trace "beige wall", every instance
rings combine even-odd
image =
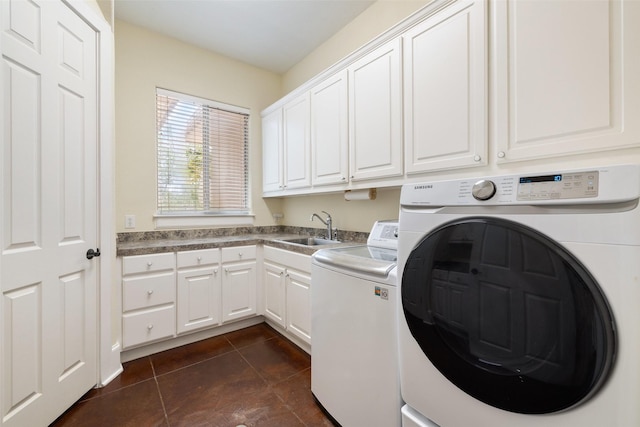
[[[284,94],[290,92],[324,70],[341,60],[418,10],[433,0],[378,0],[342,29],[283,75],[283,86]]]
[[[367,9],[355,19],[286,73],[283,77],[283,87],[286,94],[345,57],[430,2],[430,0],[379,0]],[[309,217],[313,212],[328,211],[332,216],[338,229],[369,232],[376,219],[396,219],[398,215],[400,189],[389,189],[379,190],[377,199],[372,201],[345,201],[342,193],[330,195],[291,197],[283,200],[284,225],[322,227],[319,222],[310,222]]]
[[[420,8],[429,0],[381,0],[375,3],[354,20],[285,74],[281,76],[250,66],[118,20],[115,24],[116,64],[116,216],[117,232],[154,230],[153,218],[156,200],[155,115],[154,94],[157,86],[244,107],[251,108],[251,172],[252,202],[256,225],[274,225],[272,214],[280,211],[286,215],[281,223],[289,225],[322,227],[319,222],[312,223],[308,220],[313,212],[328,211],[333,215],[337,227],[344,230],[369,231],[375,220],[397,218],[399,190],[382,190],[375,201],[346,202],[341,194],[273,199],[262,199],[261,134],[260,111],[284,95],[357,49]],[[124,215],[136,215],[136,229],[124,230]]]
[[[115,26],[115,92],[116,114],[116,217],[117,231],[148,231],[154,229],[153,216],[156,210],[155,88],[160,87],[247,108],[251,110],[250,129],[250,184],[252,188],[252,203],[256,226],[273,224],[272,212],[282,212],[282,201],[278,199],[266,200],[261,198],[262,178],[261,120],[259,112],[282,96],[281,76],[178,41],[118,20]],[[124,230],[124,216],[129,214],[136,215],[136,229]]]

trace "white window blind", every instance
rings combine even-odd
[[[249,117],[248,110],[157,88],[156,98],[157,112],[157,208],[159,214],[244,214],[249,212],[248,199],[248,129]]]

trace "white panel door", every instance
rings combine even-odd
[[[403,175],[402,107],[401,56],[401,39],[396,39],[384,45],[357,61],[348,68],[349,90],[350,168],[350,178],[355,181]]]
[[[486,4],[484,0],[464,0],[455,3],[416,26],[403,35],[404,81],[404,112],[406,155],[406,170],[408,174],[487,164],[487,99]]]
[[[605,0],[583,1],[560,0],[554,1],[510,0],[495,2],[492,8],[492,53],[494,64],[492,68],[493,98],[492,113],[498,160],[506,162],[636,146],[640,146],[640,90],[638,79],[640,72],[640,1]]]
[[[89,248],[95,248],[97,240],[97,124],[96,33],[60,1],[18,0],[2,0],[0,4],[1,97],[0,114],[2,138],[0,162],[0,286],[2,291],[0,332],[1,420],[3,426],[36,426],[49,424],[97,382],[96,302],[97,262],[84,256]]]

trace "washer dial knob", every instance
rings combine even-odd
[[[492,181],[488,180],[481,180],[476,182],[472,188],[472,194],[475,199],[482,201],[488,200],[494,196],[496,192],[496,186]]]

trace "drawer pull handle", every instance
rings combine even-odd
[[[218,268],[214,269],[214,274],[217,274],[218,273],[218,269],[216,269]]]
[[[225,268],[225,273],[229,274],[227,273],[229,273],[229,269],[227,268]]]
[[[202,257],[197,257],[197,262],[200,263],[202,259]]]
[[[147,267],[150,268],[153,264],[153,262],[147,262]]]
[[[150,332],[153,328],[153,324],[149,324],[147,327],[147,328]]]
[[[153,290],[148,290],[147,293],[150,297],[154,292]]]
[[[242,259],[243,253],[239,252],[241,253],[238,254],[240,259],[241,257]]]

